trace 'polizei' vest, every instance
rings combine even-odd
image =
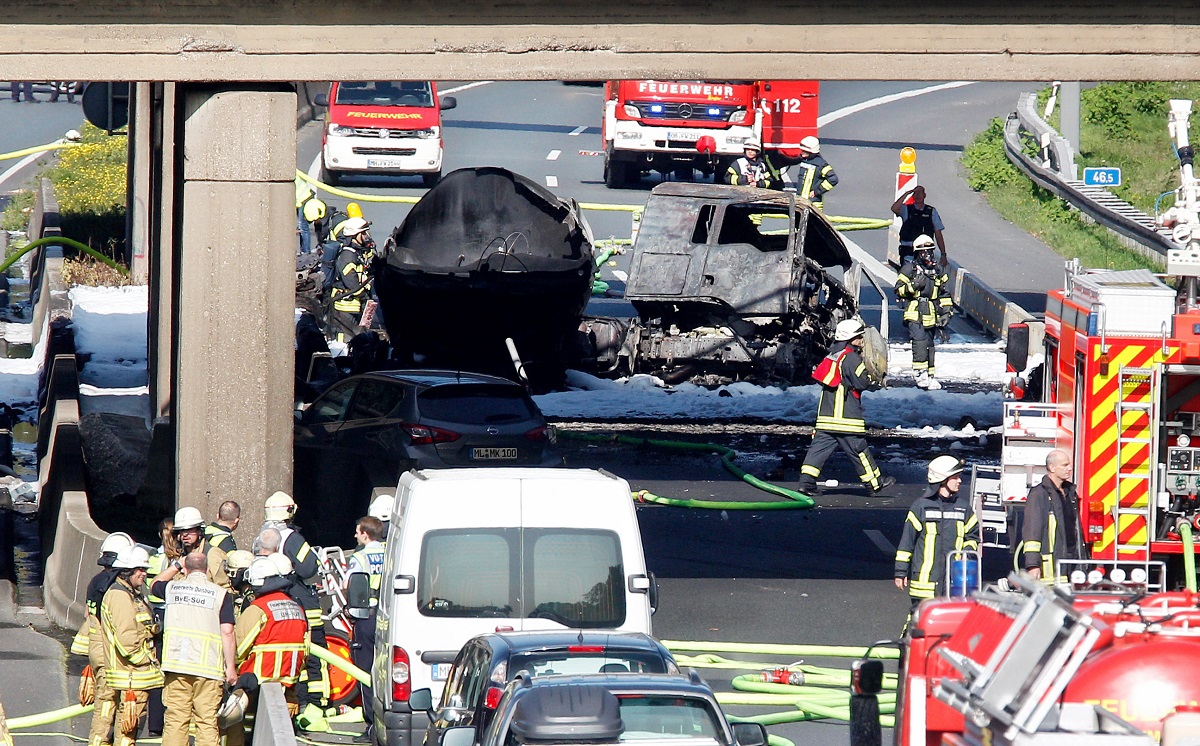
[[[907,207],[907,219],[903,221],[899,233],[900,242],[910,246],[919,235],[927,235],[932,238],[935,234],[933,219],[933,206],[927,204],[919,209],[910,203]]]
[[[208,581],[205,572],[189,574],[186,579],[171,581],[166,590],[163,652],[161,666],[164,671],[194,675],[210,679],[225,680],[225,665],[220,627],[220,612],[226,593],[222,588]]]

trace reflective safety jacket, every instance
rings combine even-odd
[[[220,624],[220,611],[227,592],[208,580],[205,573],[198,572],[168,583],[165,593],[165,615],[162,657],[162,670],[217,680],[225,680],[225,663]]]
[[[834,188],[839,182],[838,177],[828,162],[820,154],[813,154],[793,166],[797,171],[796,187],[798,195],[815,203],[821,203],[825,194]]]
[[[293,582],[288,594],[300,604],[304,609],[311,627],[323,626],[322,608],[318,597],[310,582],[318,581],[319,563],[316,554],[301,534],[291,527],[286,527],[280,531],[281,537],[280,551],[292,562],[294,572],[291,577]]]
[[[334,276],[330,296],[335,310],[350,313],[358,313],[362,307],[362,302],[368,296],[371,286],[368,261],[354,246],[344,245],[336,256]]]
[[[731,164],[726,173],[726,179],[729,184],[771,189],[777,187],[779,179],[768,160],[761,156],[753,161],[745,157],[738,158]]]
[[[935,209],[932,205],[926,204],[921,209],[912,204],[907,205],[906,218],[902,223],[899,232],[899,240],[902,245],[911,246],[916,238],[922,234],[934,238],[936,234],[936,225],[934,219]]]
[[[823,384],[818,406],[815,428],[824,431],[842,433],[865,433],[865,424],[860,398],[862,392],[879,389],[881,385],[868,374],[861,354],[846,342],[835,342],[830,351],[831,357],[846,349],[840,363],[841,380],[836,387]]]
[[[303,608],[281,591],[272,591],[256,598],[242,613],[236,624],[237,654],[239,674],[254,673],[261,682],[277,681],[287,686],[295,685],[304,666],[309,638],[307,622]]]
[[[910,507],[895,557],[894,577],[909,579],[908,592],[913,599],[925,599],[946,594],[945,583],[948,553],[957,550],[978,551],[981,533],[977,517],[972,510],[970,495],[963,493],[944,500],[937,494],[935,484]]]
[[[902,302],[906,302],[903,319],[906,323],[916,321],[926,328],[937,326],[939,317],[951,314],[953,309],[953,303],[946,289],[949,279],[947,272],[939,266],[928,268],[910,258],[906,260],[897,277],[895,288],[897,297]]]
[[[203,534],[206,541],[210,546],[219,549],[227,554],[237,549],[236,542],[234,538],[232,530],[220,524],[215,522],[207,524],[204,528]]]
[[[106,645],[107,666],[105,672],[107,684],[117,691],[143,691],[163,686],[164,680],[156,658],[153,643],[155,628],[150,607],[140,589],[134,589],[123,579],[118,577],[103,597],[100,612],[100,621]]]
[[[170,564],[171,560],[165,553],[161,546],[158,551],[150,557],[150,565],[147,571],[145,594],[147,599],[151,606],[161,611],[163,604],[163,599],[155,595],[150,590],[158,575],[165,571]]]
[[[1062,491],[1056,487],[1047,474],[1039,484],[1030,489],[1025,505],[1022,526],[1021,546],[1017,550],[1023,561],[1021,569],[1040,568],[1043,582],[1054,585],[1056,578],[1056,562],[1063,559],[1087,559],[1089,554],[1082,538],[1076,486],[1070,481],[1064,482]]]
[[[372,594],[371,606],[377,605],[381,583],[383,566],[386,556],[384,543],[376,541],[370,541],[361,549],[353,553],[348,562],[347,574],[361,573],[368,575]]]

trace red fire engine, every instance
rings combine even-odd
[[[644,172],[655,171],[691,179],[693,168],[708,176],[721,177],[731,162],[743,154],[743,144],[750,138],[760,139],[769,155],[773,150],[779,167],[797,156],[800,139],[817,133],[819,81],[681,81],[629,80],[607,82],[603,127],[605,184],[616,189],[637,181]]]
[[[1177,579],[1183,545],[1177,526],[1184,520],[1200,528],[1200,302],[1196,277],[1179,276],[1180,290],[1171,287],[1148,270],[1090,271],[1069,264],[1064,287],[1048,293],[1045,322],[1042,402],[1006,402],[1001,473],[996,481],[978,480],[986,545],[1015,547],[1020,538],[1010,533],[1029,489],[1042,478],[1046,453],[1056,447],[1073,455],[1083,537],[1094,559],[1116,561],[1123,572],[1148,571],[1150,560],[1167,560],[1171,579]],[[1010,343],[1010,363],[1016,346]]]

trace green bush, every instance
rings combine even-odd
[[[63,235],[77,240],[111,257],[122,256],[125,236],[127,137],[123,135],[109,135],[88,123],[80,130],[83,137],[80,145],[59,151],[58,163],[46,172],[53,183],[59,207]]]
[[[1081,92],[1081,110],[1083,122],[1096,125],[1112,140],[1131,140],[1135,133],[1135,119],[1137,114],[1161,115],[1165,119],[1169,100],[1174,92],[1172,85],[1160,82],[1128,82],[1102,84]]]
[[[1003,136],[1004,122],[1001,118],[993,118],[987,129],[977,135],[965,149],[961,159],[967,174],[967,183],[974,191],[982,191],[1023,178],[1023,174],[1009,161],[1005,153]]]
[[[34,191],[22,189],[13,193],[0,220],[0,228],[6,231],[25,231],[29,218],[29,212],[35,201]]]

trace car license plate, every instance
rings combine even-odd
[[[696,142],[702,135],[701,131],[697,130],[691,131],[670,131],[668,135],[668,139],[689,142]]]
[[[380,158],[378,159],[368,159],[367,164],[368,168],[398,168],[402,167],[403,163],[402,159],[394,158]]]
[[[436,663],[432,665],[432,679],[436,681],[443,681],[447,680],[453,664],[451,663]]]
[[[477,460],[516,460],[519,456],[518,448],[513,447],[482,447],[478,448],[472,448],[471,457]]]

